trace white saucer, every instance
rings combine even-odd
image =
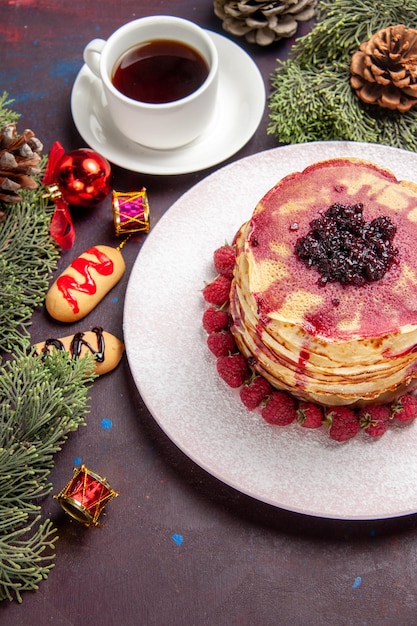
[[[76,78],[71,95],[71,108],[74,121],[78,131],[89,146],[113,163],[126,169],[142,173],[164,175],[182,174],[201,170],[217,164],[233,155],[248,142],[255,132],[261,120],[265,106],[265,84],[257,66],[245,51],[228,39],[216,33],[210,32],[219,54],[219,94],[217,107],[210,125],[204,134],[191,143],[181,148],[173,150],[155,150],[144,147],[126,138],[116,130],[110,119],[100,80],[84,65]]]

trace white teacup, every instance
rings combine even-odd
[[[100,39],[93,39],[84,49],[84,61],[93,73],[101,79],[110,115],[115,125],[123,135],[144,146],[155,149],[173,149],[187,144],[202,134],[209,124],[216,106],[218,75],[218,57],[217,50],[209,34],[194,23],[184,19],[171,16],[158,15],[141,18],[128,23],[116,30],[107,41]],[[137,100],[127,96],[113,85],[114,74],[122,56],[129,50],[139,46],[146,41],[177,41],[195,50],[207,62],[207,76],[202,84],[190,94],[174,101],[153,103]]]

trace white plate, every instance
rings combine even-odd
[[[263,79],[256,65],[246,52],[226,37],[210,32],[219,54],[219,93],[217,107],[210,125],[203,135],[184,147],[173,150],[155,150],[147,148],[127,139],[117,131],[110,119],[100,80],[95,77],[87,66],[83,66],[74,83],[71,98],[71,108],[74,121],[79,133],[90,147],[101,154],[113,163],[129,170],[150,174],[165,175],[182,174],[201,170],[217,164],[233,155],[248,142],[259,126],[265,107],[265,87]]]
[[[248,412],[241,403],[237,391],[226,386],[216,373],[215,360],[206,347],[206,335],[201,326],[201,318],[205,307],[201,293],[204,282],[213,277],[212,252],[226,240],[231,241],[238,227],[250,217],[257,201],[284,175],[301,169],[318,160],[347,155],[366,158],[390,169],[399,177],[417,182],[417,154],[376,145],[342,142],[318,142],[309,144],[286,146],[253,155],[225,167],[207,177],[181,197],[161,219],[149,235],[134,265],[127,288],[124,313],[124,332],[128,359],[136,385],[152,415],[175,444],[205,470],[240,491],[260,500],[285,509],[323,517],[345,519],[373,519],[399,516],[417,511],[417,423],[405,428],[391,430],[377,441],[363,435],[344,444],[333,443],[323,431],[307,431],[295,423],[286,428],[270,426],[256,412]]]

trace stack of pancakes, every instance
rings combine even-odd
[[[287,176],[268,192],[258,204],[251,219],[240,227],[236,240],[236,263],[229,303],[233,320],[232,330],[239,348],[256,371],[264,376],[275,388],[289,391],[299,398],[327,405],[358,405],[370,402],[387,402],[417,385],[417,185],[396,179],[392,173],[372,163],[357,159],[340,158],[316,163],[303,171]],[[399,255],[382,279],[359,286],[332,282],[320,287],[318,271],[314,267],[308,268],[298,257],[295,250],[297,240],[308,232],[310,223],[335,203],[347,205],[363,203],[363,216],[367,222],[379,216],[388,216],[397,229],[393,240]]]

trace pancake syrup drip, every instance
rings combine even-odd
[[[310,222],[310,229],[306,235],[296,239],[295,251],[299,259],[308,267],[315,267],[320,274],[318,285],[323,286],[330,282],[338,282],[345,285],[349,284],[359,286],[382,279],[398,255],[398,249],[394,248],[392,242],[396,232],[396,227],[387,216],[380,216],[367,223],[363,216],[363,204],[359,202],[353,205],[333,204],[319,217]]]

